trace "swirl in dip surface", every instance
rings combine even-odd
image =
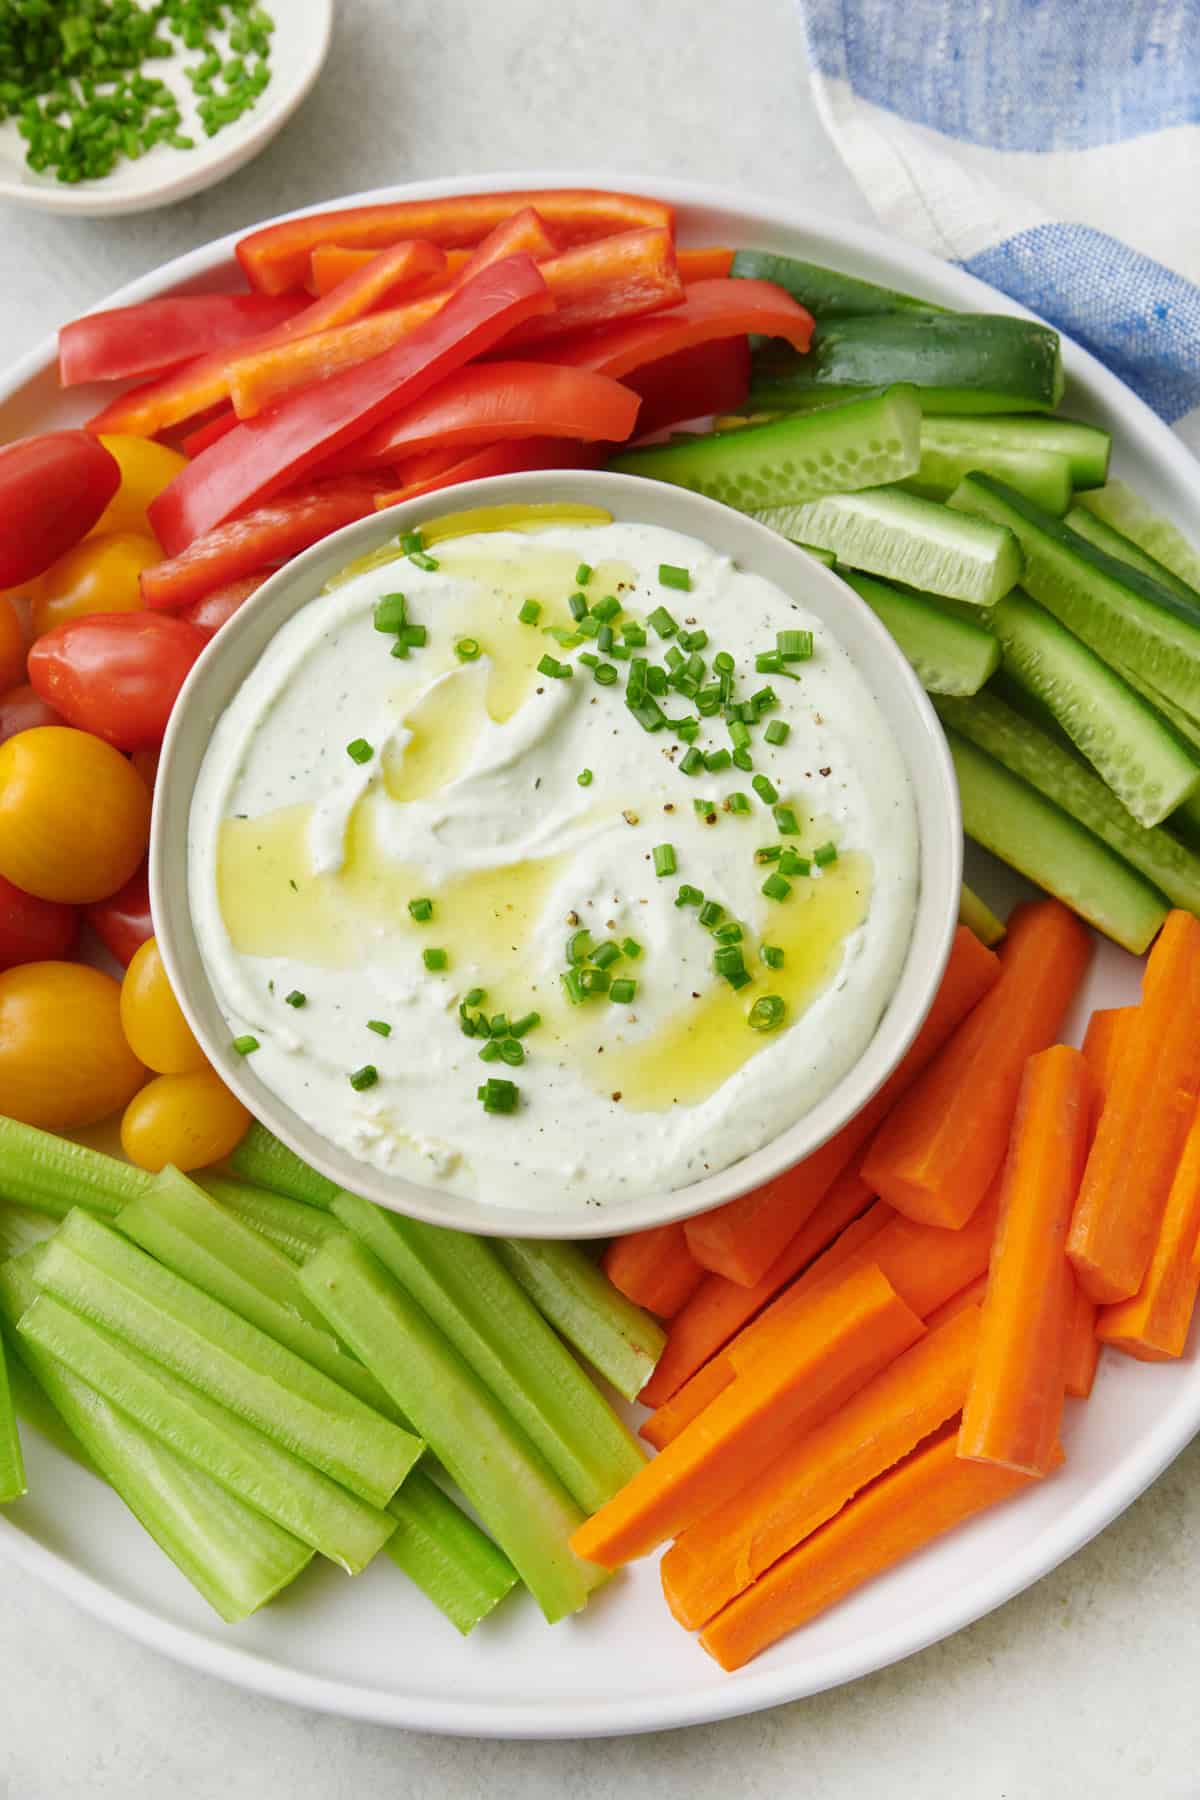
[[[377,1168],[450,1192],[523,1208],[566,1209],[682,1186],[739,1159],[779,1135],[831,1089],[867,1046],[897,982],[912,932],[918,877],[916,814],[905,765],[877,704],[836,637],[802,602],[694,538],[644,524],[616,523],[474,533],[431,545],[432,568],[395,555],[366,559],[284,624],[217,724],[196,785],[189,828],[189,892],[202,956],[232,1036],[255,1036],[254,1073],[326,1137]],[[409,646],[375,624],[380,600],[399,593],[426,642]],[[812,631],[812,657],[759,671],[781,632]],[[575,594],[600,612],[573,641]],[[490,1080],[514,1085],[491,1090],[511,1111],[486,1111],[479,1092]],[[687,573],[688,588],[663,584],[662,567]],[[641,676],[646,697],[631,711],[627,685]],[[501,1015],[524,1031],[481,1035]]]

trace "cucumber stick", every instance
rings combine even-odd
[[[111,1218],[124,1203],[147,1191],[152,1176],[130,1164],[8,1117],[0,1117],[0,1198],[62,1219],[75,1205]]]
[[[190,1178],[214,1200],[274,1245],[295,1265],[302,1263],[332,1235],[336,1235],[341,1228],[324,1211],[268,1189],[247,1183],[201,1172]]]
[[[634,1438],[485,1240],[386,1212],[357,1196],[342,1192],[334,1203],[334,1215],[361,1240],[402,1285],[521,1428],[584,1512],[595,1512],[644,1467],[645,1457]]]
[[[1079,497],[1083,506],[1167,568],[1191,588],[1200,590],[1200,550],[1171,521],[1154,511],[1136,492],[1120,481],[1112,481],[1096,492]]]
[[[1146,830],[1137,825],[1106,785],[1070,748],[988,690],[969,701],[938,698],[934,703],[944,722],[1061,808],[1152,883],[1175,905],[1200,915],[1200,857],[1162,827]]]
[[[1106,479],[1112,440],[1106,431],[1078,420],[1040,415],[926,416],[922,419],[921,438],[922,455],[931,451],[954,459],[976,456],[974,467],[988,473],[991,456],[1015,459],[1024,453],[1065,457],[1069,466],[1071,486],[1077,490],[1099,487]]]
[[[553,1240],[510,1239],[495,1239],[495,1250],[511,1275],[520,1283],[544,1317],[626,1400],[635,1400],[655,1368],[666,1342],[666,1333],[657,1320],[618,1291],[595,1262],[577,1243]]]
[[[982,474],[966,476],[949,503],[951,508],[1007,526],[1019,540],[1026,564],[1021,585],[1110,666],[1126,668],[1194,717],[1200,718],[1200,613],[1139,572],[1109,556],[1011,488]]]
[[[714,433],[632,451],[613,457],[608,468],[677,484],[744,511],[805,501],[820,495],[877,486],[914,473],[919,464],[920,407],[914,389],[896,386],[885,393],[801,416],[792,415],[727,433]]]
[[[337,1191],[336,1185],[313,1169],[264,1126],[253,1120],[250,1127],[229,1160],[230,1166],[246,1181],[277,1192],[312,1207],[328,1209]]]
[[[948,450],[931,446],[927,439],[927,428],[955,424],[955,420],[923,420],[921,457],[917,472],[899,484],[907,491],[934,500],[947,500],[965,474],[980,470],[1006,481],[1051,513],[1062,517],[1070,505],[1073,492],[1068,458],[1052,451],[963,448]]]
[[[348,1343],[427,1438],[432,1450],[510,1559],[550,1623],[579,1610],[606,1575],[598,1566],[586,1563],[571,1550],[569,1539],[585,1515],[540,1455],[422,1308],[360,1244],[348,1236],[330,1241],[301,1270],[301,1280],[337,1335]]]
[[[847,570],[842,577],[882,620],[928,692],[965,696],[976,694],[1000,664],[1000,647],[997,638],[980,624],[968,622],[943,610],[937,603],[916,594]]]
[[[799,259],[761,250],[740,250],[734,257],[731,273],[734,277],[768,281],[782,287],[803,305],[814,319],[893,313],[945,313],[946,309],[915,297]]]
[[[24,1257],[0,1265],[0,1318],[13,1335],[26,1372],[95,1471],[106,1480],[152,1538],[221,1617],[230,1624],[245,1619],[293,1581],[311,1561],[312,1550],[291,1533],[227,1491],[28,1338],[15,1334],[16,1323],[38,1296],[28,1260]]]
[[[1002,646],[1004,669],[1050,711],[1057,723],[1141,825],[1156,826],[1200,786],[1200,763],[1160,716],[1139,697],[1123,679],[1042,607],[1021,593],[1011,593],[991,611],[991,624]]]
[[[958,779],[966,834],[1060,900],[1132,953],[1141,955],[1160,928],[1169,910],[1163,896],[1073,818],[951,728],[947,735]]]
[[[0,1337],[0,1504],[14,1500],[26,1492],[26,1483],[13,1394],[9,1378],[3,1339]]]
[[[991,948],[1001,942],[1006,932],[1006,925],[975,892],[964,881],[960,889],[959,923],[966,926],[986,947]]]
[[[1021,577],[1022,557],[1013,532],[982,519],[971,519],[966,527],[942,505],[889,487],[880,487],[868,493],[833,496],[804,505],[757,510],[756,517],[792,540],[810,542],[834,552],[839,562],[864,573],[879,575],[934,594],[983,606],[994,605]]]
[[[146,1196],[125,1206],[115,1221],[119,1230],[169,1269],[225,1305],[378,1411],[394,1418],[391,1401],[365,1369],[339,1345],[301,1289],[294,1265],[277,1249],[170,1166],[156,1176]]]
[[[253,1325],[162,1266],[110,1228],[75,1211],[43,1249],[35,1273],[39,1287],[160,1364],[377,1508],[385,1506],[421,1453],[422,1443]]]
[[[759,346],[753,354],[748,410],[824,405],[829,397],[846,397],[904,382],[918,387],[924,412],[967,414],[1053,412],[1063,396],[1063,378],[1058,333],[1037,322],[1003,315],[906,311],[874,316],[844,317],[817,324],[810,350],[802,355],[772,340]]]
[[[464,1636],[493,1611],[520,1579],[508,1558],[429,1476],[415,1469],[388,1507],[397,1525],[384,1547],[386,1555],[427,1595]]]
[[[1136,569],[1173,593],[1180,599],[1196,608],[1200,608],[1200,591],[1183,581],[1169,568],[1083,505],[1075,505],[1070,508],[1065,521],[1070,528],[1110,556]]]

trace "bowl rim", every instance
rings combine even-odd
[[[897,645],[867,605],[829,569],[748,515],[682,488],[610,471],[566,470],[503,475],[426,494],[365,517],[326,537],[269,577],[202,653],[179,694],[163,743],[155,792],[149,868],[157,940],[172,989],[214,1069],[260,1122],[326,1178],[381,1205],[436,1225],[490,1235],[580,1240],[663,1225],[713,1209],[777,1178],[810,1155],[860,1112],[900,1062],[928,1012],[946,965],[957,921],[962,859],[961,815],[950,753],[932,705]],[[205,972],[189,905],[189,824],[194,785],[212,729],[279,626],[317,597],[330,575],[429,519],[491,506],[549,500],[606,506],[618,520],[663,524],[687,532],[755,567],[764,562],[803,578],[806,604],[837,617],[833,629],[872,691],[907,762],[918,819],[919,885],[912,932],[899,975],[872,1038],[839,1081],[805,1115],[751,1154],[684,1186],[592,1207],[521,1209],[448,1193],[380,1170],[327,1139],[255,1075],[252,1060],[236,1053]]]

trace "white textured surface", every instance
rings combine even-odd
[[[559,1798],[805,1795],[806,1800],[949,1795],[1018,1800],[1082,1793],[1179,1799],[1200,1793],[1194,1687],[1200,1636],[1200,1581],[1194,1548],[1200,1525],[1200,1450],[1193,1448],[1115,1527],[1038,1587],[951,1641],[850,1688],[747,1720],[658,1737],[579,1744],[454,1743],[295,1713],[172,1666],[87,1619],[10,1566],[0,1566],[0,1800],[155,1800],[171,1790],[191,1800],[321,1800],[338,1793]],[[788,0],[742,0],[736,9],[686,7],[681,0],[560,0],[552,9],[534,0],[343,0],[334,52],[317,92],[261,160],[203,197],[161,214],[109,223],[43,219],[0,208],[8,276],[0,300],[5,361],[31,346],[42,332],[168,256],[263,214],[389,180],[557,163],[708,179],[866,219],[871,215],[822,134],[809,102],[800,32]]]

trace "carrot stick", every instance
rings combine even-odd
[[[1017,1471],[957,1459],[952,1425],[870,1486],[816,1534],[787,1555],[710,1622],[698,1641],[726,1671],[736,1669],[793,1629],[805,1623],[903,1559],[981,1511],[1029,1484]]]
[[[1136,1295],[1147,1272],[1164,1217],[1168,1196],[1200,1092],[1200,919],[1180,910],[1171,911],[1146,963],[1141,1002],[1130,1025],[1099,1122],[1070,1227],[1068,1253],[1081,1285],[1093,1300],[1106,1305]]]
[[[1095,1094],[1094,1080],[1079,1050],[1060,1045],[1030,1057],[1023,1077],[1008,1157],[1000,1183],[999,1217],[984,1306],[977,1364],[963,1413],[958,1452],[962,1457],[1002,1465],[1035,1477],[1048,1473],[1060,1425],[1064,1398],[1068,1323],[1074,1308],[1072,1279],[1065,1253],[1066,1235],[1087,1152]]]
[[[1170,1190],[1159,1236],[1144,1282],[1135,1296],[1101,1310],[1095,1338],[1142,1360],[1161,1361],[1183,1355],[1200,1284],[1200,1262],[1196,1253],[1200,1222],[1200,1111],[1195,1113]]]
[[[933,1332],[971,1306],[981,1305],[987,1288],[987,1274],[978,1276],[926,1316],[927,1331]]]
[[[1085,926],[1058,901],[1046,900],[1018,907],[1012,915],[1006,940],[999,954],[1001,978],[883,1125],[863,1161],[863,1177],[882,1197],[911,1219],[951,1228],[963,1225],[986,1194],[1004,1158],[1025,1060],[1053,1043],[1088,962],[1091,940]]]
[[[1099,1357],[1100,1343],[1097,1334],[1097,1306],[1084,1292],[1072,1270],[1072,1302],[1069,1310],[1065,1359],[1065,1393],[1076,1398],[1089,1398],[1093,1386]]]
[[[714,246],[677,248],[676,255],[680,276],[684,283],[707,279],[724,278],[729,276],[735,252],[729,248]]]
[[[1085,1292],[1072,1270],[1073,1300],[1068,1322],[1065,1374],[1066,1395],[1087,1399],[1092,1391],[1099,1358],[1100,1344],[1096,1334],[1098,1307]],[[1095,1079],[1102,1109],[1137,1010],[1135,1006],[1096,1010],[1090,1017],[1081,1051]]]
[[[707,1272],[697,1289],[671,1322],[666,1346],[652,1376],[639,1397],[645,1405],[660,1407],[713,1355],[793,1279],[834,1243],[850,1222],[864,1212],[873,1197],[854,1167],[849,1167],[835,1181],[810,1218],[792,1238],[761,1279],[750,1288]]]
[[[670,1319],[684,1304],[703,1279],[703,1271],[690,1255],[682,1224],[675,1223],[664,1226],[649,1228],[612,1241],[604,1253],[602,1265],[609,1280],[629,1299],[661,1318]]]
[[[663,1448],[736,1378],[737,1366],[731,1356],[718,1354],[701,1367],[678,1391],[643,1423],[639,1434],[657,1449]],[[805,1293],[834,1276],[854,1255],[856,1267],[862,1266],[863,1258],[856,1253],[868,1244],[894,1214],[890,1208],[878,1203],[865,1214],[851,1223],[834,1242],[789,1289],[789,1297]],[[745,1293],[749,1290],[735,1288],[736,1292]]]
[[[759,1475],[801,1432],[811,1430],[925,1333],[922,1324],[875,1267],[869,1266],[842,1283],[822,1289],[807,1312],[798,1316],[778,1355],[758,1357],[711,1407],[572,1535],[575,1553],[610,1568],[647,1553],[725,1501]]]
[[[980,1310],[977,1305],[965,1309],[917,1343],[863,1387],[835,1414],[790,1447],[752,1484],[682,1533],[661,1561],[661,1580],[671,1612],[684,1627],[698,1629],[777,1561],[826,1522],[859,1491],[914,1450],[930,1434],[960,1412],[971,1381],[979,1335]]]
[[[795,1233],[805,1224],[835,1180],[964,1019],[998,979],[1001,964],[966,927],[958,927],[940,988],[917,1036],[899,1065],[866,1107],[813,1155],[757,1190],[689,1221],[686,1228],[692,1254],[706,1267],[748,1287],[758,1282]]]
[[[1102,1104],[1106,1099],[1112,1083],[1113,1076],[1128,1041],[1128,1033],[1137,1014],[1137,1006],[1096,1010],[1090,1017],[1081,1050],[1096,1082]]]

